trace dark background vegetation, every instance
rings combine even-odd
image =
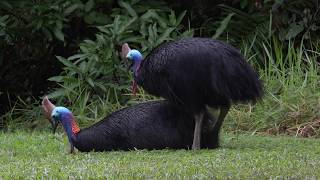
[[[131,0],[125,1],[99,0],[0,0],[0,128],[8,127],[12,123],[22,124],[32,128],[40,117],[39,103],[43,95],[48,94],[58,102],[74,107],[81,118],[88,120],[97,119],[125,105],[139,101],[152,98],[142,92],[138,98],[132,98],[128,93],[131,76],[126,69],[126,63],[119,58],[118,50],[122,42],[129,42],[146,53],[161,42],[188,36],[212,37],[224,40],[243,50],[246,56],[254,59],[253,65],[258,69],[268,70],[271,57],[275,57],[276,62],[280,58],[275,51],[279,50],[288,53],[288,49],[303,47],[313,52],[312,62],[317,69],[319,62],[319,53],[320,19],[319,0],[313,0],[165,0],[161,1]],[[286,60],[280,62],[282,70],[290,68],[293,64]],[[299,69],[304,73],[310,70],[302,65]],[[274,94],[281,93],[281,86]],[[21,117],[28,119],[26,123]],[[278,45],[278,49],[273,48]]]

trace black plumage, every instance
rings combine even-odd
[[[162,97],[178,105],[195,116],[196,124],[201,127],[201,120],[206,107],[220,109],[220,114],[218,120],[217,126],[221,126],[222,122],[228,111],[232,103],[255,101],[259,99],[263,94],[262,85],[258,75],[246,61],[237,49],[221,41],[207,38],[187,38],[162,44],[149,53],[143,61],[137,61],[139,64],[135,70],[135,82],[151,94]],[[200,141],[194,142],[194,149],[199,149]],[[194,141],[199,140],[195,132]],[[219,131],[221,127],[215,127]]]
[[[128,150],[141,149],[148,149],[148,150],[169,148],[174,149],[186,149],[191,148],[193,138],[192,133],[194,128],[193,117],[189,115],[174,105],[166,101],[156,101],[152,102],[147,102],[119,110],[119,111],[113,113],[104,119],[90,127],[81,130],[77,133],[72,135],[71,138],[72,144],[79,150],[84,152],[93,151]],[[205,128],[203,132],[203,148],[213,148],[217,146],[214,129],[207,129]],[[213,127],[209,125],[216,122],[206,112],[205,119],[206,127]]]

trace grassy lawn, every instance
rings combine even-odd
[[[258,179],[263,178],[296,178],[300,179],[320,177],[320,139],[307,139],[287,137],[268,137],[244,135],[224,135],[223,140],[222,147],[214,150],[205,150],[195,151],[177,150],[147,151],[143,150],[127,152],[79,153],[72,155],[67,154],[67,142],[64,134],[53,135],[49,133],[38,132],[34,133],[20,132],[18,133],[4,133],[0,134],[0,178],[8,179],[20,177],[41,178],[51,177],[66,178],[70,177],[81,178],[96,177],[94,178],[123,179],[149,178],[166,179],[189,179],[194,178],[198,179],[217,178],[219,179],[250,178]]]

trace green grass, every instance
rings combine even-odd
[[[39,132],[32,133],[22,132],[15,133],[4,133],[0,134],[0,179],[25,178],[46,178],[50,177],[61,178],[88,178],[129,179],[174,179],[178,178],[183,179],[206,179],[210,178],[227,179],[249,178],[258,179],[276,178],[276,177],[300,179],[320,177],[320,139],[307,139],[288,137],[268,137],[245,135],[224,135],[223,140],[222,147],[214,150],[203,150],[197,151],[175,150],[149,151],[144,150],[125,152],[125,151],[97,153],[93,152],[89,153],[81,153],[79,152],[74,155],[67,154],[67,143],[64,134],[53,135],[49,133]]]
[[[300,44],[296,44],[293,42],[288,42],[287,46],[273,37],[262,42],[258,41],[263,48],[260,54],[256,52],[254,48],[248,48],[243,51],[250,63],[258,65],[261,60],[265,61],[264,68],[257,68],[264,84],[265,95],[260,102],[253,106],[248,104],[233,106],[228,116],[228,120],[224,123],[224,127],[229,131],[272,132],[272,134],[290,134],[295,135],[297,129],[302,128],[309,123],[318,122],[320,119],[320,93],[319,89],[320,85],[320,64],[317,63],[320,55],[320,46],[316,45],[311,48],[304,47],[310,43]],[[313,136],[320,137],[320,129],[318,125],[308,132],[306,136]],[[259,55],[263,55],[262,60]]]

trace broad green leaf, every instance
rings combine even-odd
[[[117,34],[119,31],[120,21],[120,17],[118,14],[114,19],[114,21],[112,25],[113,28],[112,29],[114,34]]]
[[[157,45],[158,45],[167,40],[168,40],[172,39],[170,37],[171,32],[174,31],[175,28],[169,28],[165,30],[160,36],[157,41]]]
[[[152,46],[153,42],[155,42],[156,33],[154,31],[153,25],[149,25],[148,30],[148,40],[151,45]],[[153,48],[153,47],[149,47],[152,48]]]
[[[86,80],[92,88],[93,87],[95,86],[93,80],[89,77],[87,77]]]
[[[56,23],[56,28],[58,29],[62,29],[63,27],[63,22],[59,20],[57,20]]]
[[[286,39],[288,40],[294,38],[300,33],[304,30],[304,28],[303,24],[292,23],[290,26],[290,28],[287,34],[286,35]]]
[[[53,92],[47,95],[49,99],[52,99],[63,96],[67,96],[66,95],[68,91],[67,89],[61,88],[57,90],[56,90]]]
[[[128,42],[141,42],[143,39],[143,37],[139,37],[131,36],[133,37],[129,37],[121,39],[122,44],[123,43]]]
[[[175,26],[176,24],[176,17],[174,11],[171,11],[170,15],[169,16],[169,21],[172,26]]]
[[[136,14],[135,10],[130,6],[131,5],[123,1],[120,1],[118,2],[121,7],[125,8],[130,15],[134,17],[137,17],[137,12]]]
[[[86,72],[87,68],[86,70],[87,62],[86,61],[82,61],[78,67],[81,71],[82,72],[79,74],[84,75],[86,76]]]
[[[62,63],[67,67],[69,67],[74,70],[76,70],[76,71],[81,73],[78,68],[78,67],[74,65],[71,61],[68,60],[63,57],[59,56],[56,56],[58,60]]]
[[[187,11],[183,11],[182,14],[181,12],[177,18],[176,22],[176,26],[180,24],[185,16]]]
[[[60,82],[63,82],[65,76],[55,76],[48,79],[50,81]]]
[[[230,21],[233,15],[234,17],[235,13],[231,13],[229,14],[228,15],[228,16],[224,18],[220,25],[217,29],[213,37],[213,38],[217,38],[223,33]]]
[[[57,27],[55,27],[53,31],[54,34],[56,38],[62,41],[64,41],[64,35],[62,31],[62,29],[60,29]]]
[[[141,35],[145,37],[146,36],[148,32],[147,31],[146,23],[144,22],[142,22],[140,27],[140,31],[138,31],[142,34]]]
[[[107,92],[107,90],[105,86],[101,83],[99,82],[95,82],[96,87],[97,86],[105,92]]]
[[[135,17],[133,18],[132,18],[124,24],[122,24],[122,27],[121,25],[118,31],[117,34],[121,34],[122,33],[130,26],[135,22],[137,18]]]
[[[49,99],[53,98],[62,97],[60,96],[65,96],[69,93],[71,92],[78,93],[74,91],[75,88],[79,86],[79,82],[66,86],[59,85],[63,87],[61,88],[60,88],[57,90],[47,95]]]
[[[194,31],[192,30],[188,30],[184,32],[180,35],[180,36],[184,38],[185,37],[193,37],[194,33]]]
[[[149,10],[140,17],[141,20],[144,21],[150,20],[150,18],[152,18],[156,16],[157,15],[154,9],[151,9]]]
[[[68,7],[68,8],[65,9],[64,14],[65,15],[69,15],[70,14],[78,8],[80,6],[77,4],[73,4],[73,5]]]
[[[88,12],[93,8],[95,4],[94,0],[89,0],[85,5],[85,12]]]
[[[0,22],[3,22],[7,20],[10,16],[9,15],[5,15],[0,17]]]
[[[69,61],[77,59],[83,59],[87,57],[85,54],[75,54],[75,55],[68,57],[68,59]]]
[[[156,13],[156,14],[155,18],[159,21],[157,21],[162,28],[166,28],[168,26],[166,25],[170,23],[164,18],[160,16]]]
[[[143,21],[153,22],[155,22],[151,20],[154,19],[156,19],[160,26],[164,28],[166,28],[168,23],[170,23],[167,20],[158,15],[159,14],[155,11],[157,10],[151,9],[149,10],[139,18]]]

